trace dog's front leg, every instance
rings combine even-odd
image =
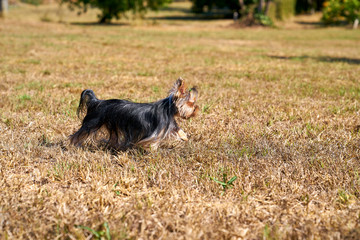
[[[188,139],[187,135],[183,130],[179,128],[180,129],[177,129],[176,133],[179,138],[184,141],[188,141]]]

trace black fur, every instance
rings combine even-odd
[[[92,90],[84,90],[81,95],[78,111],[77,112],[80,118],[81,113],[86,113],[80,129],[70,137],[71,143],[77,145],[81,145],[90,134],[97,132],[100,128],[105,127],[109,135],[108,143],[110,147],[117,149],[125,149],[130,148],[136,145],[151,145],[155,148],[159,145],[160,141],[173,134],[175,135],[180,129],[175,121],[175,117],[179,112],[176,102],[180,99],[172,93],[166,98],[153,103],[135,103],[130,101],[117,99],[101,100],[97,98]],[[194,105],[194,109],[191,116],[195,115],[196,106]]]

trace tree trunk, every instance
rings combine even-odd
[[[269,8],[271,0],[267,0],[266,3],[264,13],[264,15],[267,15],[268,13]]]
[[[108,23],[108,18],[106,16],[102,16],[99,21],[100,24],[104,24]]]
[[[108,13],[110,12],[103,9],[102,10],[102,15],[101,13],[99,23],[102,24],[106,24],[110,23],[112,18],[110,14]]]
[[[239,9],[240,17],[241,17],[245,16],[246,10],[245,12],[245,7],[244,0],[239,0],[240,11]]]
[[[314,0],[308,0],[308,2],[310,9],[310,14],[314,14],[315,12],[313,1]]]
[[[244,0],[239,0],[239,4],[241,11],[244,11],[245,7]]]
[[[353,29],[357,29],[358,27],[359,21],[358,17],[357,20],[356,18],[353,25]]]
[[[8,8],[8,0],[0,0],[0,17],[4,17],[7,12]]]
[[[264,0],[259,0],[258,11],[258,13],[261,13],[259,14],[263,13],[263,4]]]

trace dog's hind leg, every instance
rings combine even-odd
[[[84,141],[88,138],[90,134],[95,132],[101,128],[102,124],[99,120],[98,118],[92,118],[88,116],[86,116],[81,127],[77,132],[70,136],[70,143],[75,145],[77,146],[81,146]]]
[[[108,130],[109,132],[109,137],[108,146],[115,149],[119,149],[121,146],[120,142],[121,138],[120,140],[121,133],[116,129],[112,130],[113,131]]]
[[[70,143],[76,146],[81,146],[82,144],[86,139],[89,135],[90,133],[82,126],[77,132],[70,136]]]

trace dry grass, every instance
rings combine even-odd
[[[73,25],[68,23],[41,22],[40,18],[51,6],[35,8],[39,13],[30,17],[33,8],[22,6],[11,9],[9,19],[1,20],[0,31],[0,168],[0,239],[85,239],[97,235],[105,239],[110,235],[114,239],[172,239],[176,238],[197,239],[289,239],[335,239],[360,238],[360,186],[359,120],[360,32],[335,28],[298,30],[274,29],[235,29],[218,26],[232,22],[179,21],[165,20],[143,20],[132,26]],[[184,130],[191,135],[191,140],[184,144],[171,141],[157,152],[124,152],[114,155],[105,150],[93,148],[78,149],[68,145],[67,137],[77,129],[80,123],[75,114],[80,92],[86,88],[91,88],[102,98],[129,98],[136,101],[151,101],[164,97],[177,76],[182,76],[199,88],[202,113],[192,121],[178,121]],[[225,190],[212,177],[222,181],[224,176],[227,180],[237,175],[234,186]]]

